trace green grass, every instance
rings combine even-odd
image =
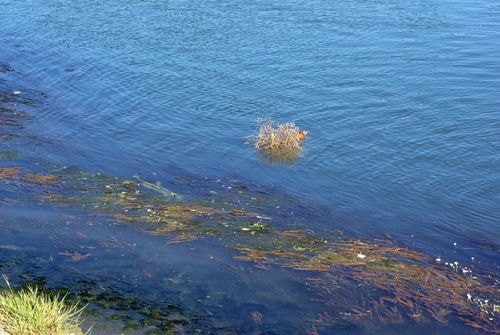
[[[17,290],[12,289],[8,281],[6,280],[8,288],[0,292],[0,324],[4,331],[11,335],[68,335],[70,334],[79,335],[83,334],[79,327],[82,309],[75,304],[67,304],[64,297],[57,294],[51,294],[42,292],[37,288],[30,287]]]

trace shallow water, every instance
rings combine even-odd
[[[208,192],[244,184],[250,194],[273,194],[276,209],[264,208],[261,213],[301,227],[318,233],[338,230],[355,237],[370,238],[391,234],[401,244],[424,252],[431,259],[439,257],[498,275],[500,175],[500,120],[498,112],[500,85],[500,19],[500,7],[489,1],[419,1],[408,4],[391,1],[340,2],[318,1],[310,3],[269,1],[265,2],[224,1],[197,3],[148,1],[124,5],[111,1],[47,2],[25,1],[0,1],[0,86],[5,106],[14,106],[27,115],[2,117],[0,163],[3,167],[18,166],[38,172],[45,166],[71,166],[83,171],[130,179],[135,174],[193,198],[206,199]],[[1,244],[18,256],[1,256],[4,263],[20,258],[23,265],[12,273],[28,272],[47,279],[49,287],[73,285],[81,279],[125,293],[123,282],[140,281],[131,294],[144,297],[144,304],[170,304],[190,315],[185,318],[212,321],[194,323],[205,332],[282,333],[291,329],[308,330],[322,310],[300,278],[305,275],[288,269],[256,270],[233,259],[235,251],[222,241],[202,240],[173,245],[123,224],[110,223],[85,209],[47,204],[31,198],[32,189],[19,189],[9,184],[0,188],[0,218],[6,233]],[[271,117],[279,121],[294,121],[311,134],[297,163],[289,166],[270,165],[246,143],[246,137],[253,134],[258,117]],[[72,244],[80,246],[75,233],[88,229],[90,248],[119,234],[127,242],[122,255],[114,247],[106,256],[80,250],[81,255],[91,254],[95,261],[84,260],[67,272],[63,255]],[[54,268],[45,269],[29,246],[57,235],[65,211],[75,211],[76,220],[59,242],[47,243],[42,260],[55,257]],[[407,322],[402,326],[384,326],[380,333],[401,333],[403,327],[413,334],[428,332],[427,326]],[[228,303],[210,302],[198,307],[199,298],[217,295],[230,295]],[[151,283],[137,279],[137,262],[153,273]],[[191,284],[179,280],[169,292],[161,278],[175,278],[180,272]],[[374,333],[374,329],[336,326],[335,332]],[[257,311],[275,322],[249,320],[249,313]],[[218,266],[206,258],[217,253]],[[455,331],[469,333],[458,321]],[[105,275],[99,269],[117,265]],[[128,242],[142,247],[125,249]],[[229,200],[242,195],[228,192]],[[317,330],[332,333],[332,327]]]

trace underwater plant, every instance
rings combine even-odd
[[[203,195],[196,196],[190,179],[189,188],[180,196],[154,183],[139,179],[129,180],[99,174],[89,174],[74,168],[54,166],[49,170],[35,171],[18,167],[0,169],[0,187],[6,194],[5,201],[19,197],[21,189],[34,202],[81,208],[107,220],[138,225],[146,232],[167,237],[166,244],[177,244],[197,240],[214,241],[233,251],[237,260],[251,262],[261,270],[279,268],[307,273],[301,281],[321,304],[323,310],[313,321],[313,327],[335,327],[348,324],[369,328],[396,323],[434,321],[443,324],[460,320],[463,324],[486,333],[498,333],[498,281],[489,275],[474,271],[455,262],[442,262],[416,250],[408,249],[390,238],[364,240],[346,237],[341,231],[320,233],[307,229],[286,211],[278,211],[279,206],[283,204],[264,192],[258,192],[248,187],[224,181],[208,182]],[[88,258],[91,254],[75,251],[65,251],[58,254],[74,263]],[[121,243],[117,238],[100,244],[101,248],[113,248]],[[214,188],[218,191],[206,197],[206,190]],[[172,328],[178,324],[167,324]]]
[[[259,119],[257,122],[259,126],[257,134],[253,139],[254,144],[256,149],[264,154],[271,159],[277,159],[292,160],[298,157],[299,153],[301,152],[303,141],[307,136],[308,132],[300,129],[293,123],[278,124],[275,128],[274,122],[270,119]]]
[[[21,171],[20,168],[14,167],[10,167],[12,168],[0,168],[0,180],[5,179],[13,178],[18,176],[19,175]]]

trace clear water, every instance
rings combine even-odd
[[[427,252],[432,257],[447,254],[459,259],[469,259],[473,253],[453,247],[474,241],[483,243],[471,246],[475,255],[483,255],[484,267],[495,267],[500,233],[500,57],[500,5],[489,0],[401,1],[219,1],[197,2],[173,1],[146,1],[126,3],[115,1],[19,1],[0,1],[0,59],[20,72],[8,85],[30,87],[48,95],[27,128],[50,145],[24,146],[24,157],[41,157],[55,164],[77,166],[83,170],[127,177],[139,172],[166,182],[177,176],[225,178],[262,185],[321,208],[326,212],[319,229],[343,226],[363,236],[390,234]],[[269,117],[282,122],[292,121],[310,133],[301,158],[291,166],[271,166],[246,143],[246,137],[254,134],[258,117]],[[185,250],[176,254],[168,247],[178,270],[182,259],[196,263],[196,257]],[[150,241],[149,251],[166,249]],[[200,276],[210,272],[210,266],[191,275]],[[277,273],[265,282],[283,278]],[[482,249],[492,244],[493,254]]]

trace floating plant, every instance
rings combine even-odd
[[[300,129],[293,123],[286,123],[275,126],[273,121],[270,119],[259,119],[257,121],[259,128],[257,133],[251,140],[257,150],[265,155],[271,163],[291,163],[297,159],[302,149],[303,140],[307,137],[308,132]]]

